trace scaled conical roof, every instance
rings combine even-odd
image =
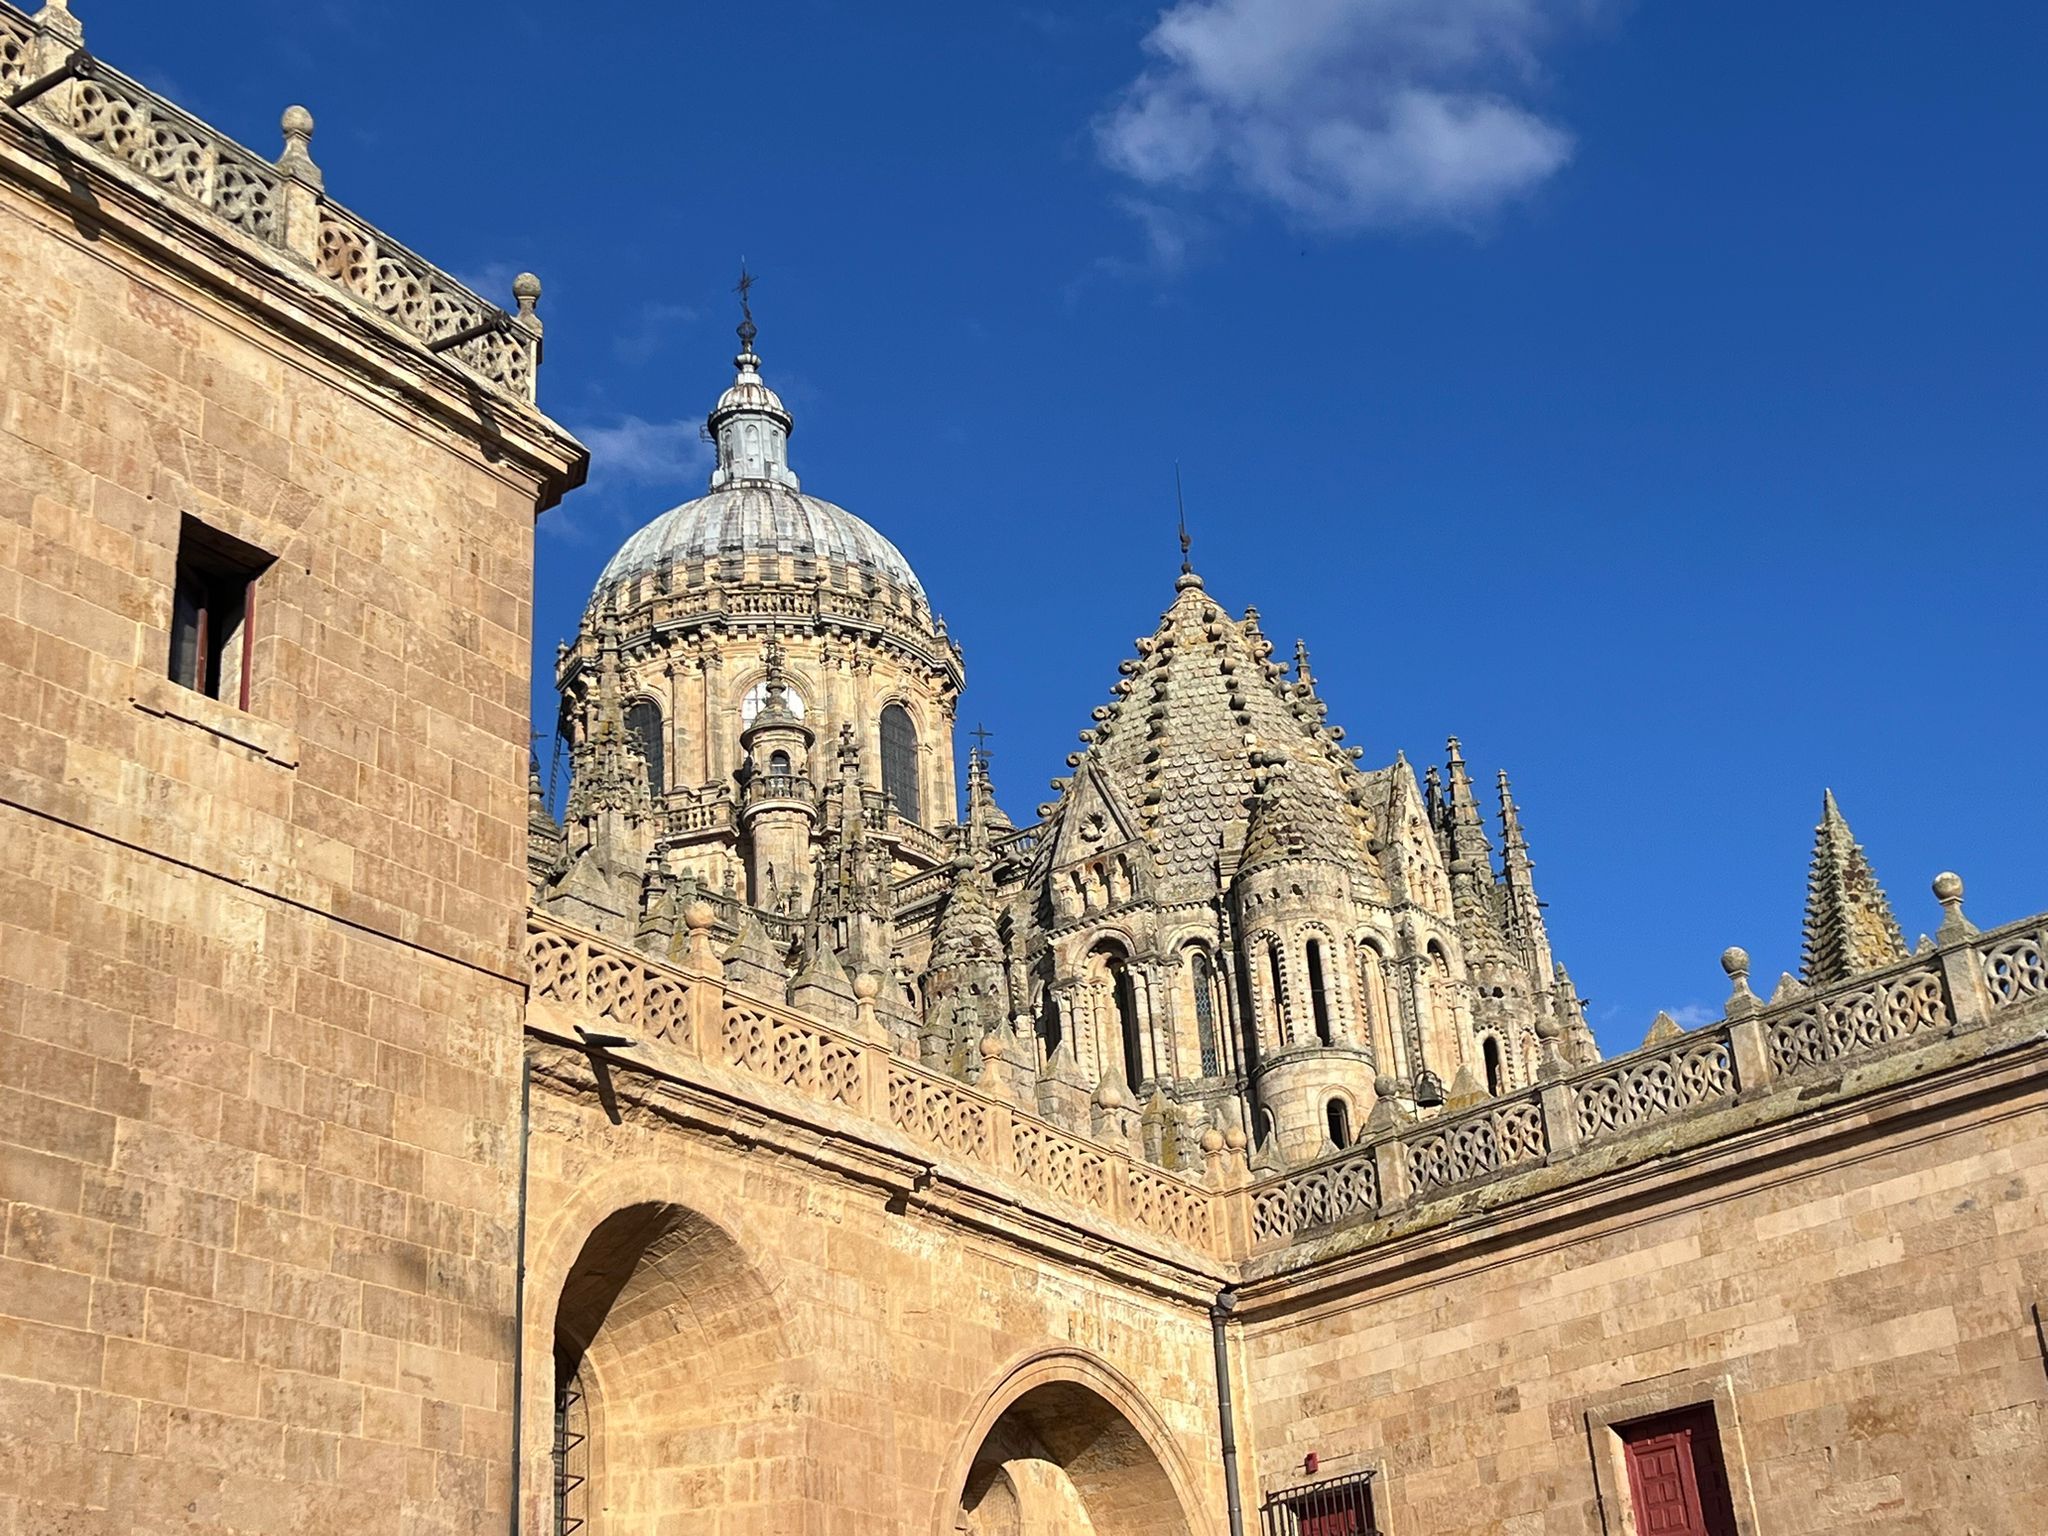
[[[1208,594],[1200,578],[1188,570],[1176,582],[1176,596],[1152,636],[1140,640],[1107,706],[1095,710],[1095,724],[1067,792],[1070,800],[1091,770],[1109,782],[1152,855],[1161,900],[1200,899],[1213,892],[1219,856],[1237,851],[1255,782],[1254,757],[1278,760],[1285,770],[1270,775],[1268,831],[1283,827],[1290,856],[1332,859],[1378,880],[1368,846],[1372,787],[1322,724],[1323,708],[1308,683],[1288,680],[1286,669],[1274,663],[1254,610],[1235,620]]]

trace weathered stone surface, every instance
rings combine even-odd
[[[623,714],[623,638],[589,637],[593,698],[611,645],[614,732],[584,738],[585,801],[617,823],[579,844],[551,821],[525,764],[533,513],[581,475],[581,451],[530,406],[537,284],[517,285],[519,335],[451,363],[420,346],[474,299],[326,202],[299,110],[272,165],[118,79],[0,117],[0,1138],[0,1536],[82,1531],[181,1536],[721,1531],[1224,1536],[1211,1305],[1224,1307],[1245,1502],[1366,1468],[1388,1533],[1621,1531],[1613,1425],[1686,1404],[1711,1404],[1749,1531],[2035,1532],[2048,1527],[2041,1459],[2048,1254],[2048,917],[1978,932],[1945,874],[1939,941],[1908,957],[1845,836],[1824,824],[1826,966],[1762,1004],[1733,950],[1728,1018],[1598,1063],[1573,1036],[1580,1011],[1542,936],[1517,812],[1503,782],[1498,880],[1457,748],[1425,799],[1405,765],[1360,780],[1325,728],[1304,651],[1287,679],[1255,623],[1223,616],[1192,574],[1098,726],[1051,844],[1002,822],[979,755],[958,836],[876,815],[860,733],[816,743],[771,709],[756,746],[821,753],[825,906],[808,925],[723,892],[717,828],[666,867]],[[1285,1124],[1254,1148],[1224,1072],[1162,1070],[1204,1055],[1178,938],[1215,921],[1208,837],[1249,798],[1235,910],[1288,936],[1244,1026],[1297,1064],[1259,1089]],[[165,677],[181,518],[265,549],[247,709]],[[823,718],[868,723],[888,691],[812,605],[761,663],[820,689]],[[1334,900],[1376,932],[1406,902],[1385,994],[1329,956],[1321,1040],[1306,938]],[[1019,893],[1082,872],[1051,994],[1035,991],[1013,939]],[[915,602],[920,658],[927,787],[948,786],[957,655]],[[78,23],[54,2],[34,22],[0,2],[0,86],[69,55]],[[707,751],[740,741],[743,680],[694,655],[675,695],[716,716]],[[787,819],[779,871],[819,823],[769,772],[746,814]],[[1114,982],[1167,1022],[1130,1052],[1102,1025]],[[1085,970],[1103,928],[1152,904],[1125,973]],[[601,840],[576,908],[528,899]],[[1357,1084],[1349,1127],[1327,1116],[1333,1073]],[[892,936],[890,878],[904,874],[916,921]],[[719,410],[769,412],[758,374]],[[1246,720],[1294,756],[1241,748]],[[1034,1041],[1040,1004],[1075,1027]]]

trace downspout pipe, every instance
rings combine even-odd
[[[1221,1459],[1225,1478],[1229,1536],[1244,1536],[1244,1522],[1241,1502],[1227,1331],[1227,1322],[1236,1309],[1238,1298],[1235,1288],[1225,1287],[1218,1294],[1210,1309],[1219,1419]]]
[[[526,1278],[530,1110],[530,1058],[521,1038],[519,1150],[513,1336],[510,1494],[508,1519],[510,1536],[520,1536],[523,1459],[524,1327],[524,1301]]]

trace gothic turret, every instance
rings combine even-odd
[[[815,733],[789,706],[783,647],[772,635],[762,652],[765,671],[761,704],[741,734],[743,787],[742,825],[747,855],[750,903],[759,908],[793,915],[810,909],[812,891],[812,836],[818,820],[818,803],[808,761]]]
[[[1804,920],[1803,977],[1809,986],[1826,986],[1904,958],[1907,952],[1902,934],[1862,848],[1855,841],[1830,789],[1826,791],[1811,864]]]

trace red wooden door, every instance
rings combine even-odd
[[[1733,1519],[1719,1453],[1719,1444],[1711,1409],[1700,1408],[1643,1421],[1621,1428],[1638,1536],[1735,1536]]]

